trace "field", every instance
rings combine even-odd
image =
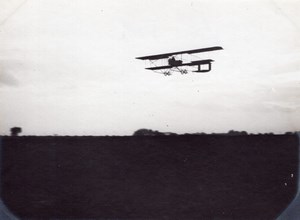
[[[298,140],[296,135],[247,135],[233,136],[211,135],[180,135],[176,136],[78,137],[63,137],[57,136],[41,137],[37,136],[11,137],[2,137],[1,196],[8,209],[17,216],[23,219],[29,218],[42,219],[54,218],[99,219],[273,219],[281,213],[295,196],[297,188]]]

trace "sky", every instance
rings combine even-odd
[[[231,130],[246,131],[250,133],[300,131],[300,27],[300,2],[296,0],[241,0],[215,1],[207,0],[113,0],[0,0],[0,135],[9,134],[10,128],[15,126],[22,127],[24,135],[130,135],[141,127],[165,132],[188,133],[202,132],[211,133],[227,132]],[[134,58],[141,56],[207,47],[222,46],[224,50],[198,54],[199,58],[215,60],[209,73],[174,74],[167,77],[145,69],[145,62]]]

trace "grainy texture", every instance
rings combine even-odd
[[[82,218],[157,219],[273,219],[281,213],[295,196],[297,185],[298,140],[296,135],[253,135],[247,136],[188,135],[184,136],[118,137],[2,137],[2,197],[6,205],[13,213],[22,218]]]

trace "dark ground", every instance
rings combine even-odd
[[[233,136],[203,135],[197,136],[117,137],[2,137],[2,159],[1,182],[2,191],[1,196],[7,207],[17,216],[23,219],[75,218],[112,219],[274,219],[284,210],[294,197],[297,189],[298,139],[296,135],[267,135]]]

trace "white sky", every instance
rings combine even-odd
[[[258,1],[146,0],[26,0],[0,0],[0,134],[9,134],[9,129],[14,126],[23,127],[23,134],[50,135],[55,134],[68,135],[130,135],[139,128],[144,128],[181,133],[204,132],[226,132],[231,129],[252,132],[283,132],[300,130],[300,15],[300,1],[294,0]],[[200,58],[210,58],[215,60],[211,72],[203,74],[192,73],[187,75],[176,74],[168,77],[145,70],[144,62],[133,58],[141,56],[207,47],[222,46],[225,50],[201,54]]]

